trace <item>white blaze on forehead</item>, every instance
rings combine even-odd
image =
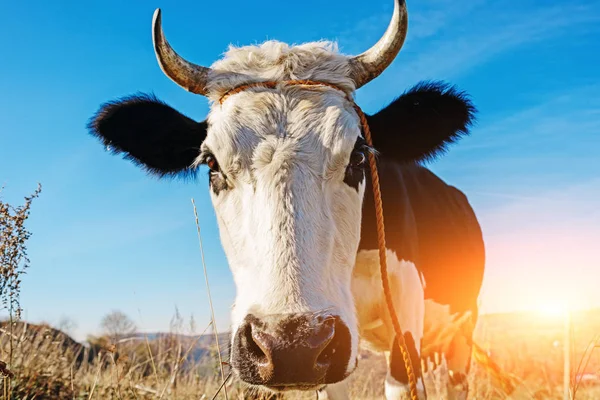
[[[315,87],[282,86],[279,90],[260,87],[251,88],[231,96],[221,105],[214,105],[209,114],[209,132],[203,148],[208,149],[216,155],[221,167],[229,178],[236,179],[241,169],[248,169],[249,175],[239,179],[250,178],[255,171],[266,166],[275,169],[287,165],[302,165],[310,169],[310,172],[330,179],[337,173],[343,173],[350,153],[359,135],[359,121],[351,103],[345,98],[343,93],[327,86]]]

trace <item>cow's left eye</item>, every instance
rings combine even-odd
[[[363,166],[366,163],[367,159],[365,152],[361,151],[354,151],[351,156],[350,158],[349,167],[355,168]]]
[[[220,170],[219,164],[218,163],[215,157],[211,155],[209,155],[208,157],[207,155],[205,162],[209,168],[211,172],[219,172]]]

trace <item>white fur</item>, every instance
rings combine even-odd
[[[303,80],[307,79],[334,84],[350,94],[355,91],[355,84],[349,77],[350,68],[349,57],[339,54],[336,43],[326,41],[314,42],[293,46],[277,41],[267,41],[260,45],[239,47],[230,46],[223,59],[212,64],[207,86],[209,99],[214,102],[218,100],[227,91],[242,84],[265,81]]]
[[[401,383],[396,380],[388,373],[386,377],[385,384],[385,396],[387,400],[410,400],[410,390],[409,386]],[[423,381],[419,377],[417,384],[417,397],[420,399],[425,398]]]
[[[354,368],[358,345],[357,324],[351,290],[351,276],[360,235],[361,213],[364,184],[359,191],[342,182],[352,149],[360,133],[358,116],[347,96],[355,88],[348,76],[348,58],[335,53],[335,45],[324,42],[293,47],[277,42],[268,42],[263,45],[229,49],[224,59],[213,64],[208,96],[213,100],[208,118],[209,130],[201,151],[214,154],[227,180],[228,188],[212,196],[223,244],[237,288],[236,298],[232,313],[232,329],[234,333],[247,314],[262,315],[310,312],[324,312],[339,316],[351,331],[352,347],[348,373]],[[221,104],[216,101],[224,92],[241,84],[258,80],[311,79],[333,83],[340,86],[344,91],[325,86],[307,87],[283,85],[276,89],[251,88],[230,96]]]
[[[389,351],[395,335],[382,288],[378,250],[359,251],[356,257],[356,266],[353,274],[352,289],[356,304],[361,339],[364,341],[364,345],[374,351]],[[425,306],[423,285],[418,271],[412,262],[399,260],[394,252],[388,249],[386,253],[388,273],[395,308],[402,330],[411,332],[418,349],[424,331],[424,312]]]
[[[359,251],[357,256],[352,285],[359,323],[359,330],[362,342],[365,347],[375,351],[390,352],[395,335],[382,287],[378,250]],[[403,332],[410,332],[414,340],[418,352],[420,352],[420,344],[423,337],[425,306],[423,282],[420,274],[412,262],[399,260],[394,251],[387,250],[386,255],[389,281],[395,309]],[[388,373],[385,384],[386,399],[403,399],[409,391],[408,386],[398,382]]]

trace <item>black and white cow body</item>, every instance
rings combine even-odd
[[[449,305],[452,312],[470,312],[477,319],[477,300],[483,277],[484,267],[484,246],[481,229],[474,213],[465,195],[458,189],[447,184],[425,167],[417,164],[400,164],[389,162],[383,156],[380,163],[382,194],[384,206],[384,217],[388,227],[386,231],[388,248],[396,252],[400,259],[413,261],[418,269],[423,275],[425,283],[425,299],[431,299],[440,304]],[[363,224],[359,251],[376,248],[376,231],[374,217],[374,209],[368,189],[363,212]]]
[[[404,0],[396,0],[391,23],[381,40],[369,50],[353,58],[338,53],[334,42],[317,42],[294,46],[272,40],[256,46],[233,47],[209,68],[190,63],[176,54],[163,35],[159,11],[155,13],[153,32],[154,49],[163,72],[179,85],[210,100],[210,110],[206,120],[197,123],[151,95],[137,95],[104,104],[89,122],[90,133],[115,152],[157,176],[195,175],[202,165],[208,167],[211,200],[216,214],[222,244],[236,284],[236,299],[232,311],[231,366],[244,383],[274,391],[319,390],[319,397],[348,399],[345,383],[356,367],[360,342],[389,354],[390,364],[385,393],[390,400],[408,395],[407,374],[398,355],[381,287],[372,195],[367,160],[369,152],[377,154],[386,223],[388,270],[396,310],[419,378],[421,349],[432,349],[428,336],[442,320],[452,321],[456,313],[477,316],[477,297],[483,271],[483,245],[478,224],[465,197],[419,164],[444,152],[447,146],[468,133],[476,110],[466,94],[438,81],[419,84],[368,118],[374,149],[366,144],[353,92],[380,74],[392,61],[403,44],[407,29],[407,12]],[[457,352],[455,343],[470,339],[471,332],[439,347],[457,366],[453,369],[464,375],[468,364],[468,350]]]
[[[453,383],[461,383],[469,369],[471,347],[469,343],[478,315],[477,301],[484,273],[484,246],[481,229],[474,213],[465,195],[459,190],[447,184],[425,167],[416,163],[399,163],[381,154],[378,164],[386,228],[386,242],[388,251],[388,264],[403,260],[412,262],[422,277],[426,304],[424,311],[425,324],[436,330],[441,323],[428,319],[439,317],[439,306],[445,306],[450,315],[464,316],[467,312],[471,317],[464,329],[443,343],[421,343],[427,347],[444,353],[453,374]],[[363,253],[376,253],[378,246],[374,203],[369,179],[366,192],[358,260]],[[393,346],[390,361],[390,374],[388,381],[396,380],[406,385],[408,381],[401,356]],[[386,320],[387,339],[390,340],[391,326],[385,315],[385,310],[379,308],[379,318]],[[407,344],[414,344],[413,332],[404,333]],[[423,340],[431,339],[438,332],[430,331]],[[432,352],[424,354],[414,349],[423,358],[433,357]],[[373,324],[373,316],[366,316],[366,324]],[[360,300],[356,300],[359,316],[361,312]],[[360,332],[368,337],[372,332]],[[408,306],[415,311],[414,303]],[[376,350],[384,350],[380,345]]]

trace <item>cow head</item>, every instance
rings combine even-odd
[[[222,243],[238,289],[232,315],[232,365],[244,382],[276,389],[310,389],[345,379],[356,366],[358,342],[357,323],[351,289],[351,277],[360,236],[362,202],[366,178],[365,170],[366,152],[373,151],[362,138],[359,119],[351,101],[354,90],[376,77],[390,64],[402,46],[407,28],[407,14],[404,1],[396,0],[394,14],[387,32],[373,48],[356,57],[338,55],[334,45],[325,41],[292,47],[274,40],[258,46],[231,48],[222,59],[208,69],[188,62],[175,53],[162,34],[160,11],[155,14],[153,30],[154,46],[162,71],[180,86],[208,97],[212,104],[206,121],[195,122],[150,95],[136,95],[103,105],[90,122],[90,131],[117,153],[121,153],[153,174],[164,176],[194,173],[202,165],[208,165],[212,200],[216,213]],[[377,115],[369,116],[376,148],[405,163],[431,156],[464,132],[471,119],[471,105],[458,93],[444,85],[428,84],[410,90]],[[303,79],[323,82],[337,87],[278,84],[270,87],[255,86],[223,96],[233,89],[249,83]]]

